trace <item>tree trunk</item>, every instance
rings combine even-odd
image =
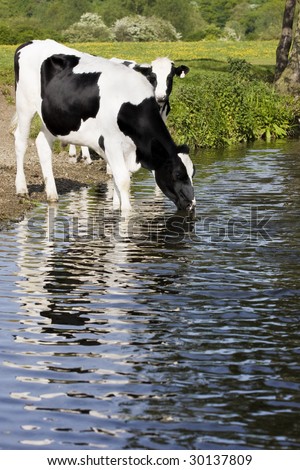
[[[300,12],[299,10],[297,23],[294,40],[289,59],[288,64],[275,84],[277,90],[282,93],[289,94],[296,96],[300,96]]]
[[[275,78],[276,82],[286,67],[288,63],[288,59],[291,46],[292,42],[293,26],[294,14],[295,12],[296,0],[286,0],[285,8],[283,17],[282,30],[281,36],[276,52],[276,61]]]

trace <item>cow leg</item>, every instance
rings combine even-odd
[[[17,195],[22,196],[28,196],[28,191],[24,169],[24,160],[27,148],[31,122],[34,112],[30,113],[22,113],[18,116],[17,125],[15,132],[14,131],[15,143],[16,161],[17,169],[15,183]]]
[[[124,166],[124,172],[121,176],[119,167],[117,176],[112,168],[114,183],[113,208],[116,209],[121,208],[121,211],[126,211],[131,209],[130,198],[130,175],[125,165]]]
[[[107,162],[106,169],[106,174],[110,176],[112,176],[112,171],[109,164]]]
[[[121,148],[114,146],[112,149],[107,146],[106,149],[106,154],[108,162],[110,166],[113,177],[114,184],[113,209],[121,208],[121,211],[126,211],[131,209],[130,198],[130,174],[125,163],[123,153]]]
[[[81,149],[82,157],[84,161],[85,164],[91,164],[92,162],[90,155],[89,148],[85,146],[82,146]]]
[[[47,196],[48,202],[54,202],[58,200],[58,197],[52,167],[52,146],[54,138],[47,130],[43,128],[38,135],[36,139],[36,144],[37,148],[42,171],[45,184],[45,188]]]
[[[113,209],[119,209],[121,206],[120,194],[114,180],[113,200]]]
[[[92,162],[90,155],[89,148],[86,146],[82,146],[81,149],[81,156],[85,164],[91,164]],[[69,149],[69,156],[72,162],[76,162],[77,161],[76,154],[76,146],[72,144],[70,144]]]
[[[77,160],[76,155],[76,146],[72,144],[70,144],[69,149],[69,156],[72,163],[76,163]]]
[[[133,150],[125,156],[125,160],[127,168],[128,169],[130,173],[134,173],[138,171],[141,167],[141,164],[136,162],[136,150]]]

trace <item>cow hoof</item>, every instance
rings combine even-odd
[[[18,191],[17,193],[17,197],[22,198],[29,198],[29,195],[27,190],[25,191]]]
[[[58,201],[58,196],[53,196],[49,197],[49,195],[47,198],[47,202],[50,203],[57,203]]]

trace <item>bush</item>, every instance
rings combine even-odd
[[[232,74],[236,79],[243,80],[249,80],[253,78],[253,74],[252,65],[244,59],[237,59],[230,57],[227,59],[228,65],[228,72]]]
[[[227,25],[224,29],[222,33],[222,37],[221,38],[222,40],[237,41],[241,39],[241,34],[238,33],[236,29],[232,27]]]
[[[216,26],[212,24],[208,25],[208,24],[203,26],[203,27],[199,29],[197,28],[193,29],[190,33],[186,33],[184,37],[185,42],[186,41],[197,41],[205,39],[208,40],[216,40],[222,36],[222,32],[221,29]]]
[[[75,23],[68,28],[63,35],[65,40],[69,42],[82,42],[105,41],[109,41],[113,39],[113,37],[108,27],[104,23],[102,19],[99,15],[91,13],[84,13],[81,17],[79,22]]]
[[[235,79],[229,74],[222,76],[216,74],[207,76],[201,75],[198,79],[194,76],[193,84],[189,83],[177,85],[171,97],[172,110],[168,119],[168,124],[177,143],[187,142],[192,148],[203,147],[219,147],[261,138],[268,140],[272,138],[281,138],[286,136],[291,130],[293,122],[293,111],[286,98],[279,96],[272,87],[265,83],[258,81],[248,81]]]
[[[14,31],[10,28],[7,26],[3,24],[0,24],[0,44],[15,44],[17,43],[16,39],[16,35]]]
[[[60,36],[55,32],[45,29],[41,29],[39,25],[37,25],[35,21],[26,21],[17,19],[9,26],[4,24],[0,24],[0,44],[19,44],[34,39],[45,39],[48,37],[55,39],[60,40]]]
[[[170,22],[154,16],[150,17],[146,17],[139,15],[128,16],[116,21],[112,28],[113,35],[117,41],[130,41],[139,42],[144,41],[146,42],[151,41],[174,41],[179,40],[181,36],[172,25]]]
[[[201,29],[199,30],[193,31],[190,33],[185,35],[184,40],[185,41],[192,41],[190,42],[196,41],[200,41],[204,39],[206,35],[205,30]]]
[[[213,24],[209,24],[205,29],[204,31],[205,35],[205,39],[210,40],[216,40],[221,37],[222,33],[221,29],[217,26]]]

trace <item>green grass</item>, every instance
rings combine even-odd
[[[1,88],[8,86],[12,86],[14,83],[13,60],[14,56],[14,52],[16,47],[12,46],[0,45],[0,84]]]
[[[219,62],[226,62],[228,56],[235,58],[244,59],[254,65],[275,65],[275,54],[277,45],[277,41],[242,41],[238,42],[218,41],[199,41],[197,42],[139,43],[102,43],[80,44],[74,44],[74,47],[94,54],[98,54],[107,57],[117,56],[122,57],[140,62],[150,61],[160,56],[167,56],[176,61],[183,60],[196,63],[204,59],[208,59]]]
[[[138,62],[149,62],[159,56],[167,56],[177,62],[181,61],[188,64],[191,68],[191,74],[205,70],[218,71],[223,72],[227,66],[227,57],[244,59],[262,70],[273,70],[275,63],[275,54],[277,45],[277,41],[245,41],[235,42],[213,41],[200,41],[198,42],[138,43],[124,43],[120,42],[108,43],[98,43],[72,44],[71,46],[83,51],[109,58],[114,56],[134,60]],[[13,65],[13,60],[14,52],[17,46],[0,45],[0,86],[12,86],[14,82]]]

